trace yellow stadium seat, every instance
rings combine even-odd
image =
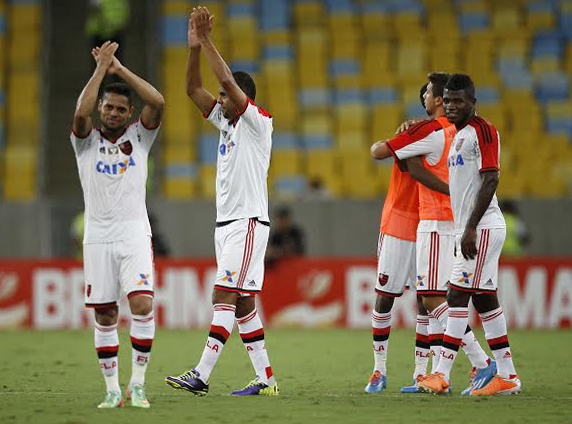
[[[402,82],[404,77],[405,78],[413,76],[416,77],[420,74],[426,74],[428,69],[427,52],[427,47],[423,44],[408,44],[404,45],[402,44],[399,48],[397,54],[397,72]]]
[[[335,151],[331,149],[311,149],[307,151],[306,160],[306,173],[308,181],[311,182],[315,180],[321,181],[328,191],[337,195],[342,195],[342,183],[339,171],[339,158]]]
[[[477,104],[477,113],[486,120],[495,126],[495,127],[501,136],[501,141],[503,135],[508,128],[507,121],[507,116],[503,107],[499,102],[495,104],[483,104],[481,105]]]
[[[370,13],[361,15],[361,25],[365,39],[372,41],[377,40],[387,40],[394,36],[394,22],[391,15],[382,13]]]
[[[176,14],[185,15],[189,15],[192,11],[192,6],[190,2],[186,0],[164,0],[162,4],[161,10],[164,15],[178,15]],[[209,4],[209,12],[214,13],[210,8]]]
[[[27,201],[31,200],[35,197],[36,189],[37,147],[18,143],[12,143],[8,145],[4,154],[4,161],[3,190],[5,199],[15,201]]]
[[[18,33],[12,34],[9,46],[9,52],[8,57],[10,69],[17,71],[28,69],[33,70],[37,72],[39,68],[39,62],[40,40],[37,33],[33,32],[31,33]]]
[[[381,140],[391,138],[403,120],[403,113],[400,105],[381,105],[375,107],[372,111],[372,126],[370,138],[372,143],[377,140]]]
[[[327,113],[305,113],[302,117],[302,131],[303,135],[328,135],[333,133],[333,128],[331,116]]]
[[[293,13],[296,24],[299,27],[317,26],[321,24],[323,20],[324,15],[323,5],[321,1],[315,0],[317,1],[297,2],[293,3]]]
[[[174,200],[188,200],[193,198],[196,194],[196,181],[190,178],[176,177],[164,177],[163,182],[163,193],[166,198]]]
[[[176,163],[191,163],[195,162],[196,156],[196,148],[195,144],[191,142],[190,138],[187,140],[180,140],[170,141],[162,144],[161,152],[163,163],[166,165]]]
[[[363,83],[363,76],[360,74],[350,75],[346,75],[342,74],[335,77],[333,77],[333,84],[336,89],[342,89],[361,88]]]
[[[519,9],[515,7],[508,7],[496,10],[492,13],[492,30],[497,34],[510,34],[516,30],[520,28],[522,21],[520,14]]]
[[[365,104],[357,103],[351,103],[349,104],[343,104],[336,106],[335,111],[336,133],[340,133],[346,131],[362,131],[366,128],[369,116],[368,109]]]
[[[481,12],[487,13],[489,10],[488,4],[484,1],[480,0],[481,1],[472,1],[460,2],[458,3],[460,12],[468,13]]]
[[[269,45],[288,45],[292,43],[291,35],[288,30],[271,30],[269,31],[265,31],[261,36],[264,44]]]
[[[303,172],[303,163],[301,150],[293,149],[282,149],[278,150],[274,149],[272,153],[271,165],[270,166],[270,171],[275,178],[287,175],[291,176],[299,174]]]
[[[545,12],[543,13],[529,13],[526,17],[525,22],[525,26],[530,30],[548,29],[555,27],[556,21],[554,14],[550,12]]]
[[[561,69],[561,62],[560,58],[556,57],[548,57],[544,58],[536,58],[532,60],[531,65],[531,70],[534,76],[537,77],[541,76],[547,73],[556,72]]]
[[[545,108],[547,118],[548,117],[557,118],[572,118],[572,101],[566,101],[564,102],[548,102]]]
[[[9,19],[11,32],[30,31],[38,30],[41,24],[41,4],[21,4],[15,3],[9,9]]]
[[[199,186],[200,196],[207,199],[214,199],[216,196],[216,165],[202,165],[199,172]]]
[[[253,61],[258,60],[259,56],[259,49],[260,49],[258,36],[256,34],[252,34],[248,36],[245,34],[233,39],[239,39],[241,42],[235,42],[231,43],[229,59],[233,61]]]
[[[394,82],[395,76],[391,69],[393,62],[393,46],[388,42],[377,42],[366,44],[363,65],[363,73],[364,83],[368,86],[380,85],[385,78],[383,76],[384,74],[391,78]]]
[[[342,152],[348,151],[359,150],[365,150],[369,151],[368,149],[369,143],[368,145],[367,133],[363,130],[358,130],[348,131],[344,130],[338,132],[335,138],[337,148]]]

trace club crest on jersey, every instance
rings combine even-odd
[[[233,146],[234,147],[236,145],[231,139],[229,142],[221,144],[219,150],[222,156],[224,156],[228,153],[229,154]]]
[[[130,158],[120,162],[110,165],[106,164],[102,161],[97,161],[96,168],[97,172],[110,175],[119,175],[125,173],[129,167],[137,165],[131,156]]]
[[[378,281],[380,285],[381,286],[385,286],[388,282],[389,278],[390,277],[386,274],[379,273],[378,277]]]

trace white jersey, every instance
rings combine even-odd
[[[215,103],[210,111],[204,116],[220,130],[217,163],[216,192],[217,222],[222,222],[246,218],[258,218],[263,221],[269,221],[267,178],[271,155],[272,137],[272,117],[248,98],[245,109],[240,113],[237,121],[231,122],[223,116],[220,104]]]
[[[473,210],[477,199],[477,195],[482,183],[481,172],[499,170],[500,142],[498,133],[495,127],[479,116],[474,116],[465,127],[458,131],[450,147],[448,160],[449,172],[449,181],[451,200],[455,224],[455,230],[456,234],[462,234]],[[488,208],[478,224],[476,229],[505,228],[505,222],[495,194]]]
[[[81,139],[72,133],[70,137],[76,156],[80,179],[83,190],[85,207],[84,230],[84,244],[116,242],[151,235],[151,230],[145,203],[146,191],[148,153],[158,133],[158,128],[146,129],[140,120],[128,126],[119,138],[113,142],[104,138],[99,129],[94,128],[86,138]]]

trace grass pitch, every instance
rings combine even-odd
[[[236,333],[231,337],[212,376],[209,395],[202,398],[169,388],[163,381],[165,376],[180,373],[195,365],[203,349],[207,331],[174,331],[158,330],[147,376],[147,392],[153,407],[149,410],[139,410],[129,406],[115,410],[97,410],[96,405],[103,399],[105,387],[97,362],[91,331],[60,331],[56,332],[6,331],[0,333],[0,423],[56,423],[69,424],[106,423],[176,423],[189,422],[240,423],[263,422],[275,424],[284,423],[438,423],[458,422],[483,423],[572,423],[572,368],[569,357],[572,346],[572,333],[568,331],[512,331],[509,336],[524,391],[522,395],[491,398],[465,398],[458,394],[467,386],[469,365],[465,356],[460,353],[452,377],[454,392],[453,396],[400,395],[399,388],[410,383],[413,369],[414,331],[393,331],[390,337],[388,367],[388,389],[381,395],[364,394],[363,389],[372,370],[371,332],[342,330],[269,330],[266,337],[269,354],[282,394],[276,398],[261,397],[239,398],[228,396],[229,392],[245,385],[254,376],[248,357]],[[131,350],[127,329],[120,333],[120,382],[123,388],[128,383],[131,369]]]

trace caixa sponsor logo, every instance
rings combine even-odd
[[[97,172],[105,174],[114,175],[123,174],[129,167],[137,165],[131,156],[130,158],[120,162],[110,165],[106,164],[102,161],[100,161],[96,164],[96,168]]]
[[[465,165],[464,164],[464,163],[462,155],[458,154],[460,155],[455,155],[449,156],[448,161],[448,167],[459,166]]]

